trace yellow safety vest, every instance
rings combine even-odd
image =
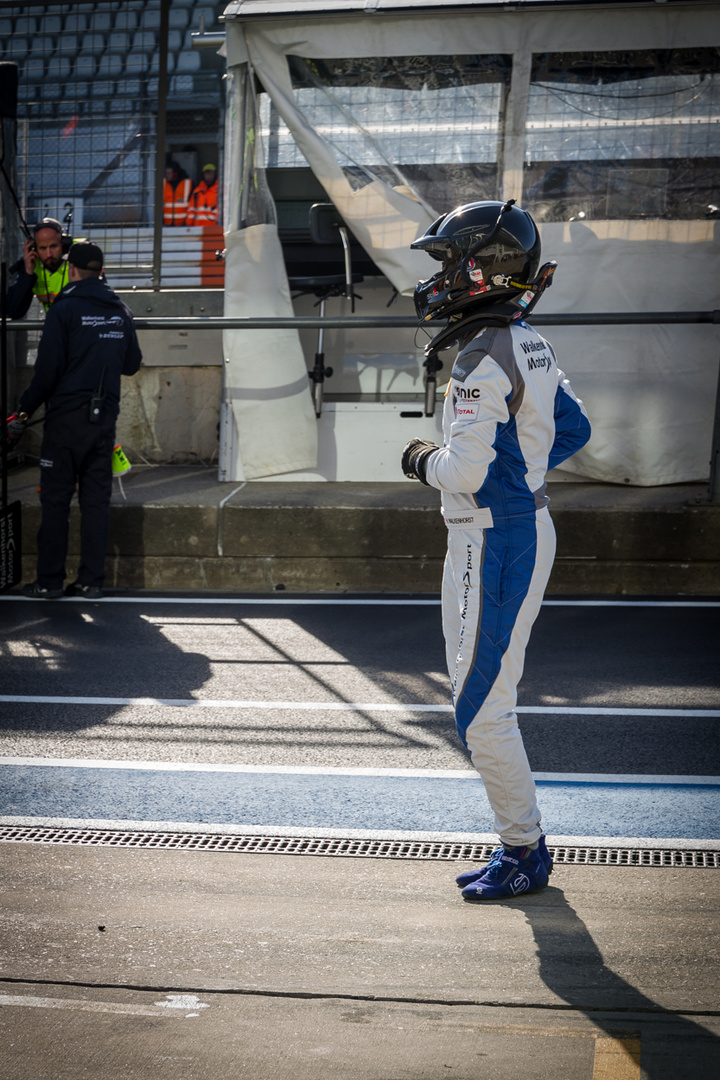
[[[68,282],[68,263],[64,260],[58,269],[53,273],[48,272],[38,258],[35,265],[35,283],[33,287],[33,292],[47,312],[61,290]]]

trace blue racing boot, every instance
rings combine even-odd
[[[543,888],[548,884],[548,872],[539,851],[523,847],[503,848],[497,853],[493,853],[493,857],[480,878],[465,887],[462,891],[463,898],[470,901],[509,899],[525,893]]]
[[[492,852],[489,862],[484,866],[478,869],[464,872],[456,878],[456,882],[461,889],[483,877],[494,863],[499,860],[503,853],[503,848],[501,847]],[[552,873],[553,867],[553,860],[547,848],[545,835],[541,834],[538,844],[537,852],[540,856],[546,869],[548,876]]]

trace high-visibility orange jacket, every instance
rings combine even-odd
[[[218,220],[218,184],[216,180],[209,186],[203,178],[191,194],[185,225],[201,225],[216,224]]]
[[[191,181],[188,177],[179,181],[175,187],[168,181],[164,180],[164,206],[163,221],[164,225],[184,225],[192,188]]]

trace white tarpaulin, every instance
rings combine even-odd
[[[317,460],[317,426],[310,393],[307,369],[297,332],[293,330],[228,330],[224,332],[225,377],[224,400],[231,407],[235,428],[236,461],[226,464],[225,478],[229,480],[251,479],[315,467]],[[293,312],[276,225],[263,224],[232,232],[227,237],[226,264],[225,315],[239,317],[291,317]]]
[[[295,102],[286,56],[276,51],[262,35],[250,34],[248,42],[248,51],[254,68],[297,144],[330,198],[358,240],[399,292],[412,291],[425,270],[426,259],[419,253],[410,250],[409,244],[431,224],[435,216],[410,194],[377,179],[357,189],[353,188],[339,163],[331,145],[311,125]]]
[[[720,348],[720,328],[712,325],[661,324],[633,326],[542,327],[541,332],[554,343],[560,366],[570,374],[574,390],[586,402],[594,429],[590,443],[562,467],[564,471],[598,480],[650,486],[707,478]],[[543,256],[559,262],[554,283],[537,308],[544,314],[600,310],[606,312],[656,312],[713,310],[717,305],[717,271],[720,264],[720,224],[713,221],[653,222],[607,222],[546,223],[542,226]]]

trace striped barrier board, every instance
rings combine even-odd
[[[180,226],[162,229],[161,285],[170,287],[199,288],[222,288],[224,284],[224,261],[216,257],[216,252],[224,250],[225,244],[223,230],[219,225],[206,226]],[[140,228],[125,227],[93,232],[90,238],[103,248],[108,278],[112,286],[146,288],[153,287],[153,229],[149,227]]]

